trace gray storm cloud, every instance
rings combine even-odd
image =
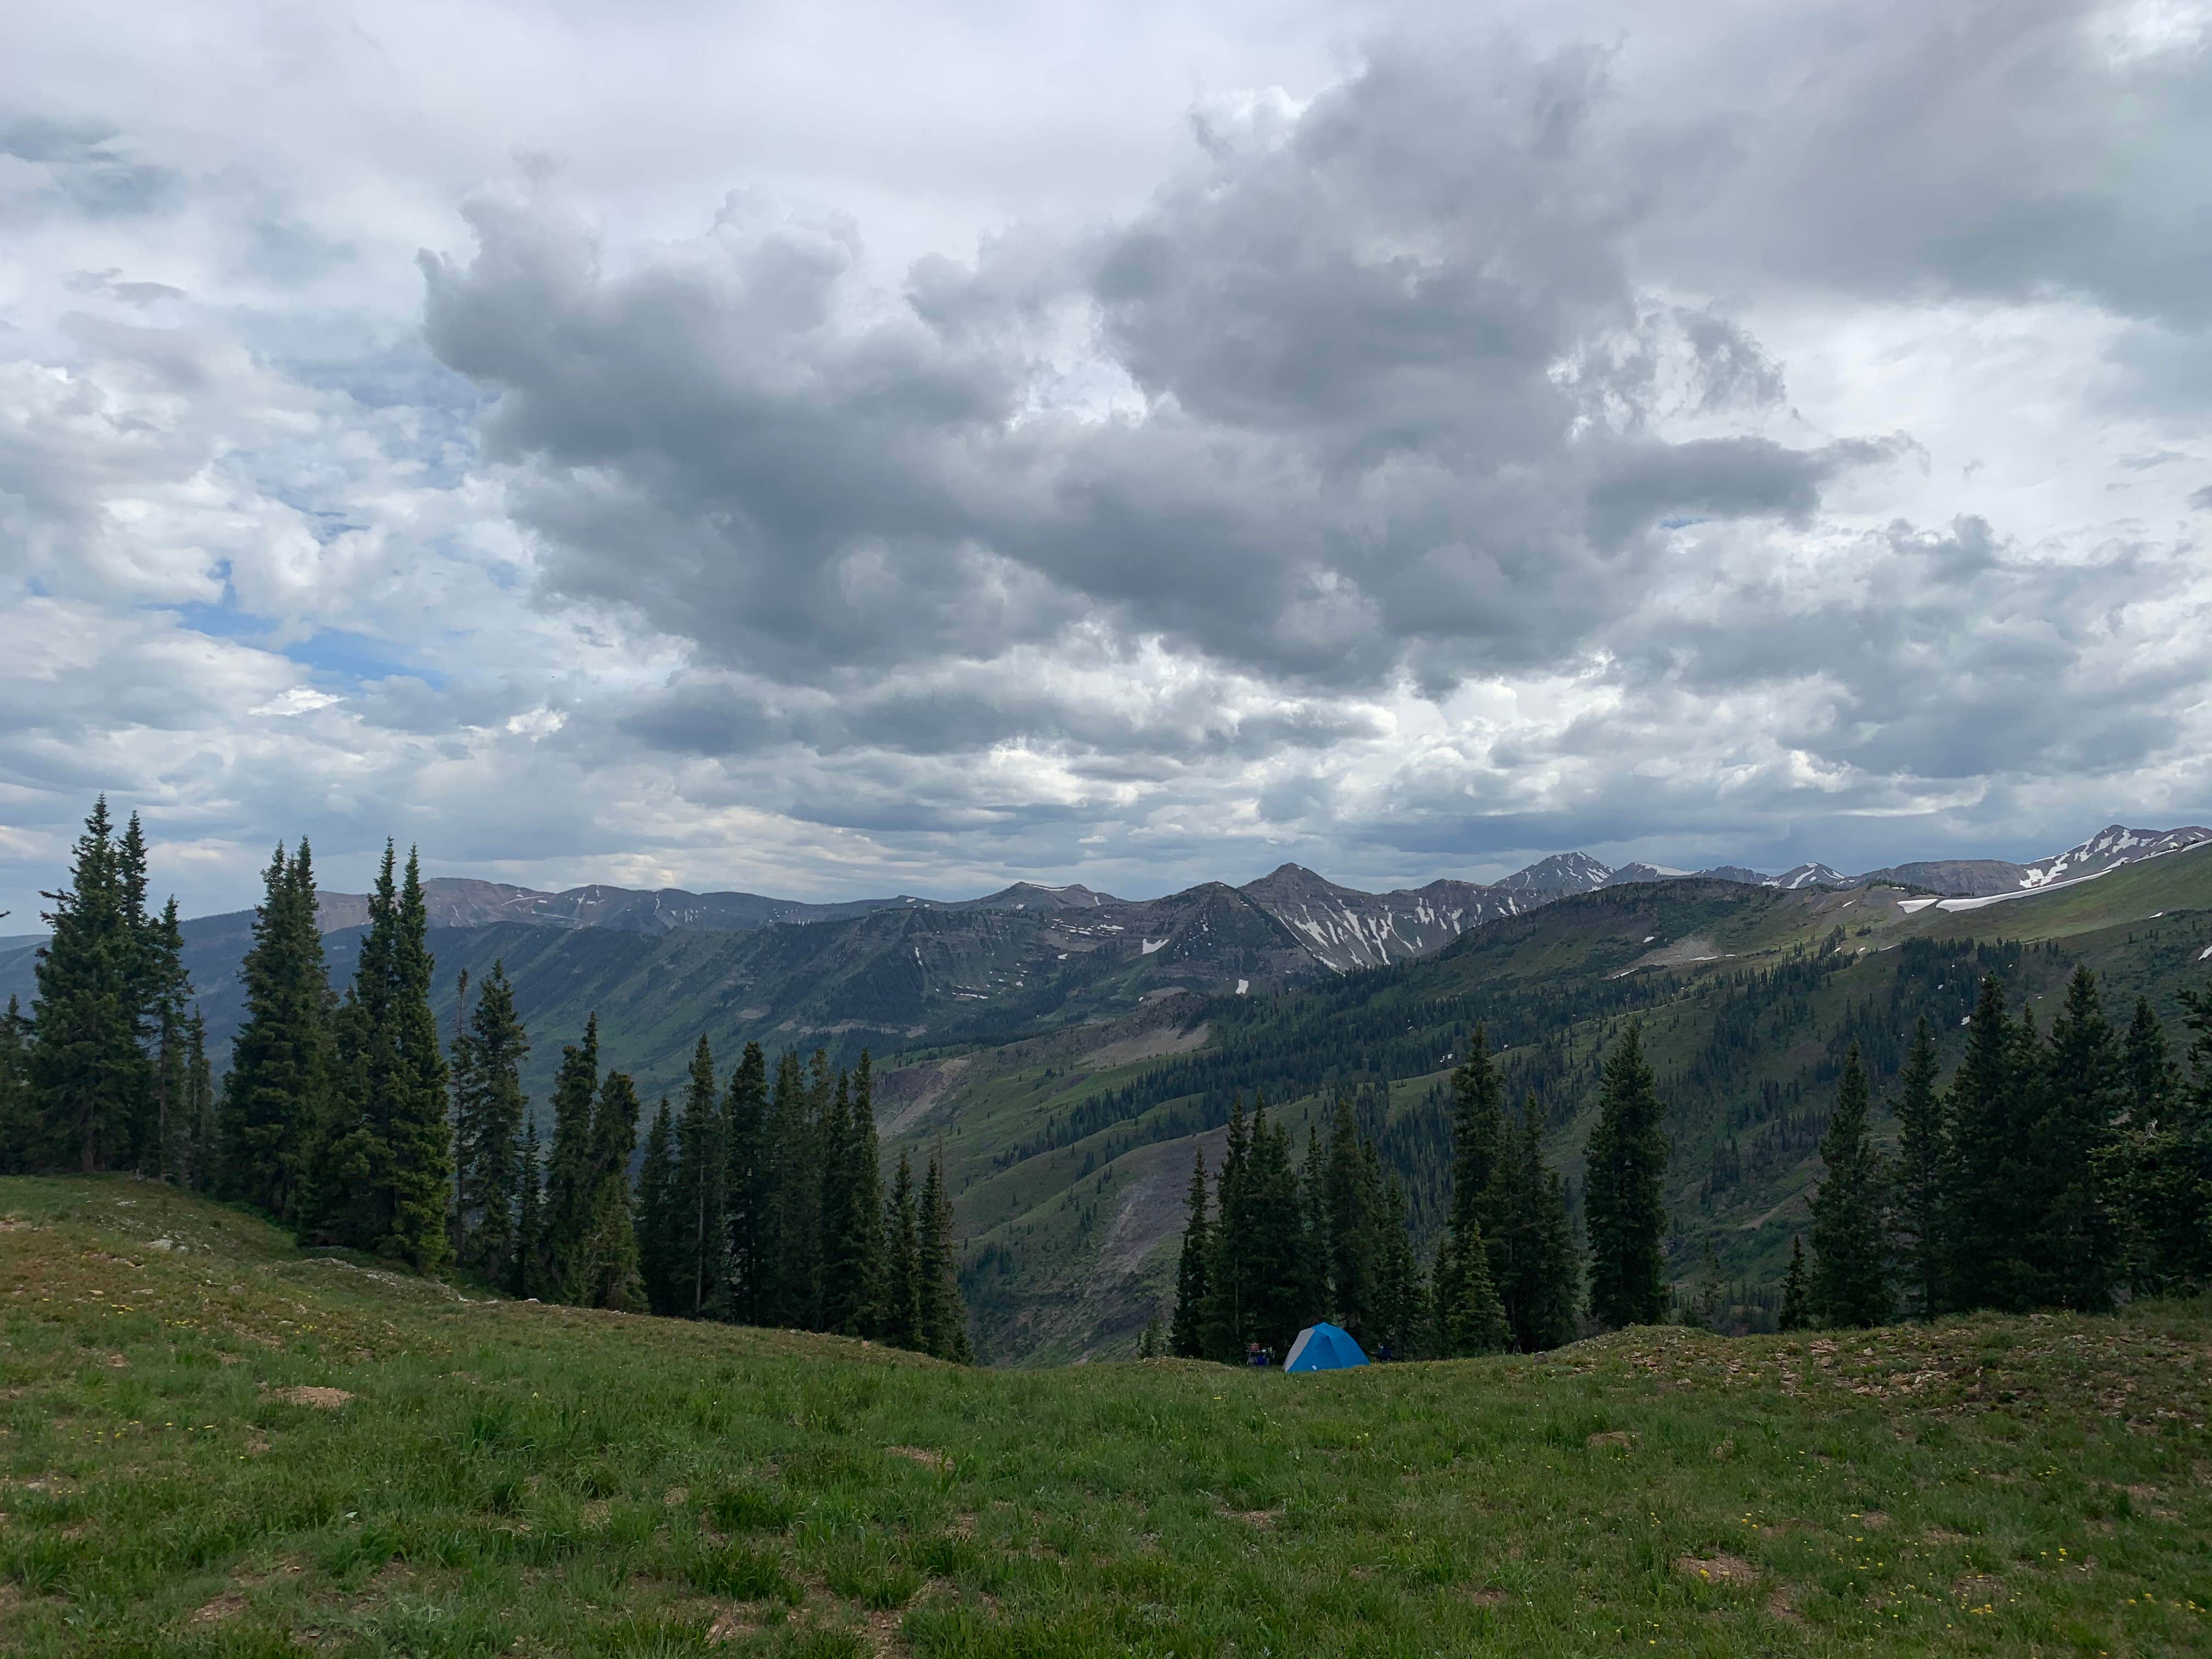
[[[214,889],[245,881],[274,829],[313,829],[340,861],[393,827],[459,862],[539,880],[631,878],[823,893],[1060,872],[1143,891],[1297,857],[1349,879],[1425,878],[1577,843],[1664,860],[1874,863],[1958,850],[2033,854],[2118,816],[2186,817],[2209,809],[2206,513],[2212,49],[2187,6],[2024,3],[1581,12],[1443,29],[1402,19],[1309,84],[1201,98],[1171,166],[1053,213],[984,212],[982,236],[870,235],[902,163],[898,111],[853,108],[849,144],[884,158],[863,190],[683,155],[687,198],[641,233],[621,173],[558,143],[562,112],[519,94],[499,143],[572,156],[470,189],[425,185],[434,213],[376,217],[432,165],[414,139],[287,175],[273,131],[211,145],[205,105],[148,117],[52,98],[0,130],[0,190],[31,275],[0,338],[0,887],[35,884],[94,786],[141,801]],[[644,103],[626,118],[688,135],[699,112]]]

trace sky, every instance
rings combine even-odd
[[[27,932],[94,794],[144,816],[157,888],[195,914],[249,904],[274,842],[311,836],[325,885],[360,887],[386,836],[420,845],[427,870],[557,888],[593,880],[828,898],[1074,881],[1135,897],[1297,862],[1363,887],[1496,876],[1564,848],[1684,868],[2049,854],[2115,820],[2149,828],[2212,819],[2212,8],[2205,0],[1671,0],[1670,4],[939,3],[323,4],[84,0],[13,20],[0,99],[0,905]]]

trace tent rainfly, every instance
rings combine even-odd
[[[1285,1372],[1314,1371],[1364,1366],[1370,1361],[1352,1335],[1334,1324],[1321,1322],[1302,1331],[1291,1347],[1282,1367]]]

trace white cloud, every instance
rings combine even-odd
[[[1674,865],[2043,851],[2115,816],[2161,822],[2212,811],[2204,422],[2205,11],[2184,4],[1742,7],[1496,6],[1486,22],[1274,4],[1024,16],[884,6],[661,9],[615,18],[474,5],[388,6],[362,23],[236,0],[162,11],[102,3],[27,20],[1,72],[0,325],[0,908],[33,912],[92,790],[142,807],[191,908],[243,902],[276,836],[312,832],[333,878],[357,880],[386,830],[422,841],[434,864],[541,883],[599,878],[824,894],[971,890],[1018,872],[1142,893],[1295,857],[1346,880],[1489,873],[1565,844]]]

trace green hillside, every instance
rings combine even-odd
[[[912,1101],[890,1121],[889,1140],[942,1142],[962,1198],[967,1291],[984,1353],[1000,1359],[1058,1360],[1130,1352],[1146,1318],[1165,1310],[1194,1146],[1214,1152],[1232,1092],[1267,1091],[1298,1132],[1340,1088],[1358,1092],[1385,1157],[1408,1182],[1419,1225],[1439,1223],[1449,1154],[1443,1082],[1479,1021],[1486,1024],[1514,1098],[1532,1091],[1547,1120],[1550,1155],[1574,1179],[1591,1122],[1600,1057],[1626,1018],[1639,1015],[1669,1112],[1671,1257],[1679,1280],[1774,1281],[1805,1218],[1804,1198],[1844,1049],[1860,1043],[1879,1092],[1893,1081],[1917,1018],[1930,1019],[1948,1065],[1955,1061],[1980,975],[1998,971],[2019,996],[2047,1004],[2079,962],[2101,975],[2109,1010],[2122,1021],[2142,994],[2171,1021],[2179,987],[2212,980],[2212,851],[2199,849],[2136,865],[2074,887],[1953,911],[1906,889],[1786,891],[1683,880],[1602,890],[1474,931],[1433,958],[1265,998],[1184,999],[1141,1030],[1122,1025],[934,1060],[893,1080]]]
[[[0,1649],[12,1656],[873,1656],[1626,1655],[2186,1654],[2212,1644],[2207,1308],[2140,1305],[2114,1318],[1983,1319],[1831,1339],[1723,1339],[1678,1330],[1633,1330],[1540,1357],[1403,1365],[1302,1378],[1175,1361],[1019,1372],[961,1370],[836,1340],[476,1299],[337,1255],[303,1255],[250,1218],[141,1182],[6,1179],[0,1190]]]

